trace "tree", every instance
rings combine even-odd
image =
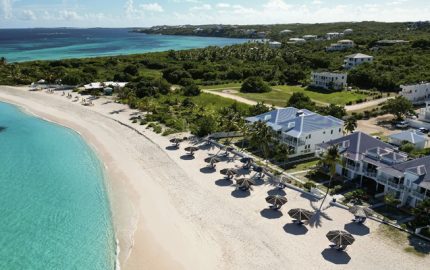
[[[388,192],[384,197],[384,203],[386,204],[386,208],[388,208],[388,206],[395,207],[401,202],[397,199],[396,198],[394,193],[392,192]]]
[[[272,109],[263,103],[265,102],[258,102],[256,105],[252,106],[249,110],[249,114],[254,116],[257,115],[263,114],[270,111]]]
[[[1,57],[0,60],[0,65],[6,65],[7,63],[7,61],[5,57]]]
[[[318,111],[322,114],[324,115],[328,115],[341,119],[347,114],[346,111],[345,107],[336,105],[334,104],[330,104],[329,106],[319,107],[317,107]]]
[[[294,107],[298,109],[302,109],[315,110],[315,107],[316,105],[308,96],[301,92],[295,92],[290,98],[287,103],[287,106],[290,107]]]
[[[354,131],[357,127],[357,119],[354,117],[350,117],[346,119],[344,123],[344,129],[349,133],[353,133]]]
[[[278,142],[279,134],[276,132],[269,126],[264,122],[258,121],[254,122],[250,128],[249,137],[249,142],[252,147],[258,149],[262,153],[267,165],[269,157],[271,152],[271,148],[274,144]]]
[[[414,144],[411,143],[407,141],[404,141],[400,147],[400,149],[401,151],[409,154],[413,151],[414,151],[415,147]]]
[[[425,200],[419,203],[418,204],[412,211],[414,215],[415,218],[413,222],[414,226],[418,227],[422,227],[430,225],[430,199],[425,199]]]
[[[163,71],[163,78],[164,78],[169,82],[173,84],[178,84],[182,79],[189,78],[191,79],[192,77],[191,76],[188,72],[181,68],[175,67],[171,67],[164,70]]]
[[[212,111],[208,111],[198,117],[194,123],[194,124],[191,129],[193,134],[202,137],[209,135],[217,131],[218,129],[219,119],[217,114],[216,114]]]
[[[413,106],[411,102],[402,96],[398,96],[394,99],[390,99],[382,106],[382,110],[386,113],[392,114],[396,116],[396,120],[399,121],[403,120],[404,116],[410,113],[414,113]]]
[[[269,92],[272,90],[271,89],[266,82],[265,83],[261,77],[250,77],[246,79],[242,84],[240,91],[244,93],[262,93]]]
[[[327,190],[323,200],[321,204],[320,209],[321,209],[327,196],[328,196],[331,187],[331,183],[333,178],[336,174],[336,166],[338,163],[342,163],[342,162],[339,150],[337,145],[336,145],[329,147],[322,157],[321,162],[324,166],[328,167],[328,173],[330,177]]]
[[[129,65],[124,68],[124,73],[134,76],[138,75],[139,70],[138,70],[137,66],[133,65]]]
[[[185,96],[196,96],[200,95],[201,91],[199,87],[195,84],[191,84],[182,88],[182,91]]]

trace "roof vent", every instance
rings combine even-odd
[[[288,125],[288,129],[294,128],[295,126],[295,122],[289,122]]]
[[[343,142],[342,147],[344,148],[348,148],[350,145],[350,141],[348,140],[344,141]]]
[[[264,121],[268,121],[271,120],[271,115],[270,114],[265,116],[264,117]]]
[[[304,115],[304,111],[302,110],[298,110],[296,113],[296,117],[299,117]]]

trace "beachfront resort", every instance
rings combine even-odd
[[[290,269],[427,269],[430,262],[430,103],[427,79],[429,41],[426,35],[429,26],[425,23],[401,23],[385,24],[365,22],[309,25],[263,25],[259,26],[185,25],[176,27],[164,26],[133,30],[129,35],[154,38],[160,34],[229,37],[258,38],[233,45],[144,54],[16,63],[3,59],[0,65],[0,82],[14,86],[0,86],[0,101],[16,105],[7,107],[9,113],[23,108],[20,116],[30,122],[6,121],[0,124],[0,137],[9,138],[16,132],[35,140],[52,153],[61,153],[66,164],[39,159],[48,176],[55,175],[61,184],[57,190],[39,185],[40,190],[59,193],[50,204],[61,205],[81,196],[96,198],[105,211],[94,216],[100,225],[90,239],[103,235],[103,240],[98,243],[106,258],[99,259],[114,269],[261,269],[266,267]],[[67,165],[84,175],[78,179],[89,185],[95,180],[105,184],[88,191],[69,191],[60,174]],[[73,142],[83,139],[86,151],[60,151],[64,145],[71,147],[76,144],[59,143],[34,127],[42,124],[69,135]],[[56,211],[46,213],[46,230],[61,231],[53,225],[80,217],[84,220],[88,209],[84,212]],[[69,248],[60,240],[50,240],[50,245],[63,253]],[[94,264],[93,256],[78,259],[81,266]],[[84,162],[82,168],[75,167],[68,153]],[[15,258],[0,265],[18,265]],[[21,174],[32,177],[27,165]],[[23,258],[22,265],[31,265],[31,260]],[[39,255],[38,249],[30,249],[29,253]],[[90,179],[87,174],[96,175],[98,180]],[[362,38],[375,35],[374,41]]]

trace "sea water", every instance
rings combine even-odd
[[[76,132],[25,113],[15,106],[0,102],[0,269],[14,270],[19,269],[46,270],[55,269],[104,270],[115,269],[115,239],[102,168],[101,164],[91,149]]]
[[[141,33],[136,33],[129,31],[132,29],[111,29],[101,28],[83,29],[55,28],[53,29],[46,28],[42,29],[0,29],[0,57],[4,57],[10,62],[16,62],[36,60],[58,60],[60,59],[135,54],[149,52],[201,48],[209,46],[223,46],[248,42],[247,39],[224,38],[212,37],[182,36],[156,35],[149,35]]]

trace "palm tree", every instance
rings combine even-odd
[[[357,119],[354,117],[350,117],[347,119],[346,120],[344,124],[344,128],[346,132],[347,131],[349,133],[353,133],[354,131],[357,127]]]
[[[258,121],[253,124],[251,128],[250,136],[249,141],[252,147],[254,147],[260,150],[266,162],[266,167],[269,160],[269,156],[271,152],[271,148],[274,144],[278,142],[279,135],[270,127],[264,122]]]
[[[330,177],[327,190],[323,200],[321,204],[320,209],[321,209],[327,196],[328,196],[331,186],[332,179],[333,179],[336,173],[336,166],[338,163],[342,163],[342,162],[338,146],[334,145],[334,146],[329,147],[326,152],[323,156],[321,160],[321,163],[328,167],[329,171],[329,175]]]

